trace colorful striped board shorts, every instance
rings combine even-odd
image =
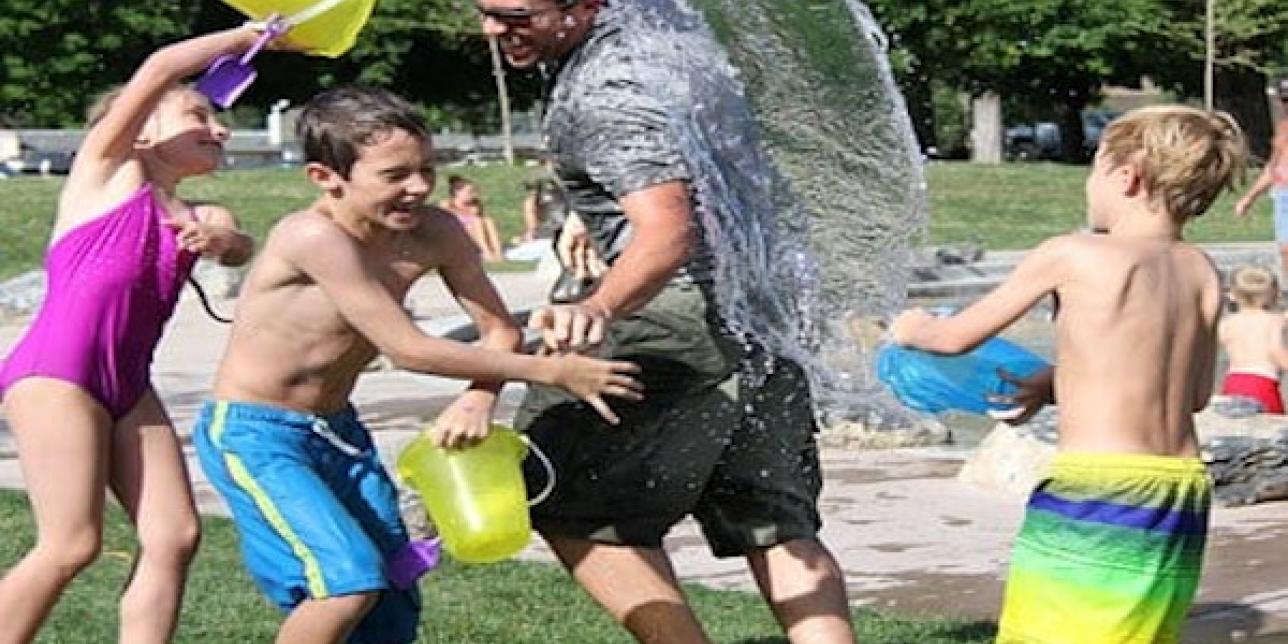
[[[1199,459],[1127,454],[1060,453],[1055,457],[1047,477],[1034,490],[1014,549],[997,641],[1001,643],[1052,644],[1152,644],[1178,641],[1198,585],[1206,538],[1212,486],[1204,465]]]

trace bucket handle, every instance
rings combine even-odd
[[[538,505],[546,500],[553,493],[556,482],[556,475],[554,467],[547,455],[525,434],[519,433],[518,436],[537,457],[542,464],[547,474],[547,482],[545,488],[532,499],[528,501],[528,506],[531,507]]]
[[[319,1],[289,16],[285,19],[286,23],[292,27],[297,26],[329,11],[346,0],[319,0]]]

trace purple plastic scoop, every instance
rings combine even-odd
[[[290,26],[275,16],[267,21],[266,27],[254,44],[241,56],[226,54],[216,58],[196,84],[196,90],[208,97],[212,103],[222,109],[229,108],[253,82],[258,72],[249,64],[255,55],[271,40],[283,34]]]
[[[420,539],[409,542],[387,562],[387,575],[391,582],[399,589],[405,589],[413,587],[419,578],[433,569],[438,565],[440,557],[440,541],[437,537],[432,539]]]

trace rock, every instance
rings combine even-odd
[[[960,265],[974,263],[983,259],[985,252],[982,246],[978,244],[963,244],[956,246],[948,246],[939,248],[934,251],[934,257],[940,265]]]
[[[15,277],[0,284],[0,322],[12,320],[30,315],[36,312],[43,301],[45,289],[45,275],[43,270],[34,270]]]
[[[951,432],[944,424],[933,418],[920,418],[898,426],[873,426],[863,422],[853,421],[840,421],[829,424],[818,436],[819,443],[825,447],[851,449],[889,449],[930,446],[948,444],[951,439]]]
[[[1000,422],[981,443],[976,451],[958,473],[958,480],[1016,497],[1026,497],[1041,479],[1056,451],[1056,445],[1040,433],[1022,427],[1014,427]]]

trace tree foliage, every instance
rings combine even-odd
[[[118,2],[86,0],[0,0],[0,120],[29,125],[60,126],[80,125],[86,103],[103,90],[128,78],[128,74],[156,44],[177,38],[186,33],[197,11],[192,3],[160,2]]]
[[[893,59],[905,87],[915,98],[918,86],[933,80],[977,95],[989,90],[1040,108],[1061,119],[1064,143],[1082,139],[1078,112],[1096,99],[1100,88],[1107,84],[1134,85],[1146,75],[1187,96],[1202,96],[1202,62],[1205,55],[1204,2],[1193,0],[925,0],[913,4],[897,0],[870,0],[874,11],[893,38]],[[1264,113],[1265,74],[1283,61],[1288,35],[1288,4],[1280,0],[1217,0],[1218,66],[1218,105],[1234,112],[1256,141],[1261,137],[1259,110]]]
[[[0,122],[29,127],[80,126],[87,103],[99,92],[125,81],[151,50],[184,37],[237,25],[245,18],[221,2],[122,2],[111,0],[0,0]],[[348,82],[358,82],[390,88],[428,107],[440,119],[482,128],[495,121],[495,88],[486,40],[481,37],[472,4],[464,0],[381,0],[353,50],[336,59],[267,53],[255,61],[261,77],[238,104],[263,109],[282,97],[298,104],[319,90]],[[511,75],[512,90],[521,106],[536,97],[537,82],[529,75]]]

